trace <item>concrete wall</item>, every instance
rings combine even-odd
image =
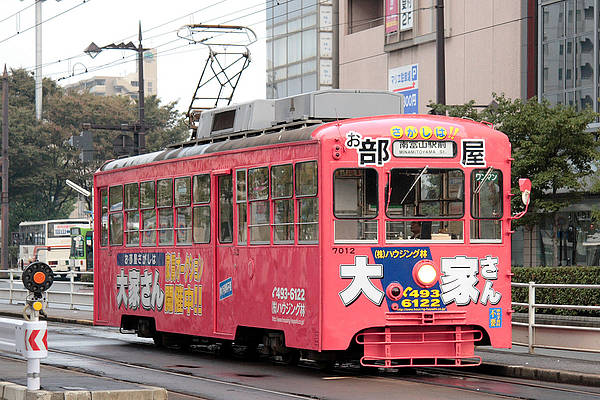
[[[446,104],[462,104],[472,99],[478,104],[488,104],[491,100],[491,92],[504,93],[511,98],[521,97],[522,75],[525,69],[522,59],[522,19],[526,12],[521,1],[487,0],[446,0],[445,5]],[[415,16],[413,30],[401,33],[386,40],[384,25],[347,35],[347,29],[340,29],[340,88],[349,89],[357,88],[388,89],[388,70],[400,66],[414,64],[419,64],[419,113],[428,113],[427,103],[436,98],[436,61],[434,0],[422,0],[414,2]],[[348,22],[348,0],[340,0],[340,23]]]

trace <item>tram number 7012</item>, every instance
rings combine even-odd
[[[334,254],[355,254],[355,248],[351,247],[333,247],[332,250]]]

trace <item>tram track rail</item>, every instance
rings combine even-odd
[[[545,382],[539,382],[516,378],[491,376],[480,373],[462,370],[452,370],[441,368],[418,368],[406,370],[394,371],[379,369],[371,369],[367,372],[356,365],[343,364],[328,372],[321,372],[323,380],[341,380],[348,379],[387,380],[393,382],[403,381],[427,385],[435,385],[495,396],[499,398],[524,399],[558,399],[583,400],[600,398],[600,388],[586,387]],[[144,372],[154,372],[190,382],[199,382],[203,384],[217,385],[223,390],[234,390],[246,393],[250,395],[255,394],[262,398],[303,399],[328,398],[307,394],[302,394],[263,388],[258,386],[198,375],[184,369],[194,368],[187,365],[175,365],[167,367],[156,367],[120,361],[105,357],[82,354],[70,351],[53,349],[49,352],[71,357],[81,358],[115,366],[121,368],[130,368]],[[185,396],[198,396],[196,394],[167,387],[168,392]],[[309,368],[315,370],[314,363],[303,361],[298,368],[305,369]],[[202,353],[209,354],[208,351],[195,351],[199,357]],[[78,371],[95,375],[92,370]]]

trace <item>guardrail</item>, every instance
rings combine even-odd
[[[0,350],[18,354],[23,356],[27,362],[27,388],[30,390],[40,390],[40,358],[47,358],[47,325],[46,321],[28,321],[5,318],[0,318],[0,328],[14,328],[14,342],[4,340],[0,340]]]
[[[70,271],[67,281],[55,281],[54,285],[47,293],[46,301],[49,306],[56,305],[66,305],[70,309],[87,309],[91,310],[93,306],[93,282],[82,281],[83,277],[88,276],[93,277],[93,272],[86,272]],[[28,292],[24,287],[21,278],[22,270],[13,269],[9,270],[0,270],[0,276],[5,278],[0,279],[0,300],[8,300],[9,304],[25,304],[26,297]]]
[[[572,324],[564,324],[569,320],[561,319],[560,324],[537,323],[536,309],[559,309],[600,311],[600,306],[565,305],[536,303],[536,288],[561,289],[600,289],[600,285],[562,284],[537,284],[533,282],[527,283],[512,283],[512,287],[528,288],[528,303],[512,302],[513,306],[527,307],[527,322],[518,322],[513,316],[513,344],[528,346],[529,353],[533,354],[535,348],[541,348],[595,352],[600,352],[600,342],[599,337],[600,327],[588,326],[579,326]],[[575,331],[578,333],[576,343],[568,343],[564,336]],[[526,340],[524,336],[523,328],[527,328]]]
[[[520,322],[513,313],[513,345],[520,345],[527,346],[530,353],[534,353],[535,348],[541,348],[595,352],[600,352],[600,318],[596,321],[598,327],[590,326],[578,326],[569,322],[575,322],[568,319],[553,316],[555,324],[538,322],[541,318],[548,319],[546,315],[536,315],[536,310],[544,308],[549,309],[593,310],[600,311],[600,306],[565,305],[536,303],[535,293],[537,288],[546,288],[563,289],[567,288],[580,289],[593,289],[600,290],[600,285],[550,284],[537,284],[533,282],[527,283],[512,283],[512,287],[528,288],[528,303],[513,302],[512,306],[521,306],[527,308],[528,312]],[[67,281],[57,281],[47,293],[47,302],[50,307],[56,305],[67,306],[71,309],[88,310],[93,309],[93,282],[86,282],[78,280],[85,276],[93,276],[93,272],[82,272],[72,271]],[[0,300],[7,300],[11,304],[24,304],[28,292],[21,283],[21,270],[0,270],[0,276],[9,276],[0,280]],[[577,342],[571,344],[564,340],[565,334],[577,332]],[[581,322],[582,318],[577,318],[577,322]]]

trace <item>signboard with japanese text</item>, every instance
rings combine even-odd
[[[445,305],[441,298],[441,291],[439,281],[429,287],[422,287],[414,278],[413,270],[425,261],[433,265],[431,249],[427,247],[396,247],[392,248],[371,248],[375,261],[383,265],[383,277],[381,281],[384,290],[395,283],[398,285],[400,295],[396,296],[389,294],[386,298],[389,310],[394,312],[409,311],[442,311],[446,309]]]
[[[403,157],[443,158],[453,158],[456,154],[456,145],[454,142],[444,141],[410,141],[402,140],[404,141],[397,140],[392,143],[392,152],[393,156],[398,158]]]
[[[404,97],[404,114],[418,114],[418,64],[411,64],[390,69],[389,71],[388,90],[393,92],[402,94]]]
[[[365,255],[354,255],[354,264],[340,264],[340,278],[349,282],[345,288],[339,292],[339,298],[346,307],[350,306],[358,299],[363,296],[376,306],[380,306],[385,298],[390,312],[415,311],[442,311],[453,302],[456,306],[467,306],[473,303],[488,306],[498,305],[503,295],[493,287],[498,277],[499,258],[489,255],[482,257],[457,256],[453,257],[441,257],[438,264],[429,246],[418,247],[373,247],[371,250],[374,262],[370,262],[369,257]],[[498,320],[497,313],[490,312],[490,324],[501,327],[501,320]],[[420,268],[425,268],[428,281],[424,282],[421,277]],[[376,284],[377,280],[381,282],[382,291]]]
[[[136,310],[140,309],[168,314],[202,315],[202,285],[200,284],[203,272],[204,264],[202,257],[189,254],[168,253],[117,253],[117,265],[121,267],[116,276],[116,295],[115,302],[117,309],[130,310]],[[164,274],[160,272],[164,265]]]
[[[405,31],[413,29],[413,8],[414,0],[400,0],[400,31]]]
[[[385,26],[385,30],[386,34],[390,34],[398,31],[399,20],[398,11],[398,0],[386,0],[385,4],[386,8]]]

